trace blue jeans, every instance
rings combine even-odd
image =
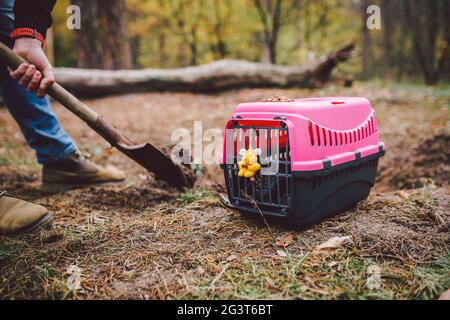
[[[30,93],[9,76],[5,65],[0,64],[0,93],[3,97],[4,102],[7,108],[19,126],[29,146],[36,151],[38,162],[42,164],[65,158],[76,150],[76,145],[67,133],[62,129],[56,116],[52,110],[48,97],[38,98],[34,93]],[[10,44],[9,35],[13,28],[14,15],[12,11],[14,0],[0,0],[0,33],[2,42]]]

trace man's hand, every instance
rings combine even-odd
[[[40,40],[25,37],[16,39],[13,50],[30,63],[23,63],[14,71],[10,69],[10,76],[19,82],[19,84],[26,87],[28,91],[35,92],[38,97],[43,97],[47,88],[55,82],[54,76],[52,71],[52,67],[49,62],[42,48]]]

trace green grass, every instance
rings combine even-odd
[[[75,227],[66,227],[64,230],[64,238],[72,243],[76,245],[81,245],[84,241],[91,240],[98,236],[105,229],[100,226],[95,225],[91,224],[86,224],[86,225]]]
[[[2,142],[2,145],[0,149],[0,166],[5,166],[9,165],[18,166],[25,166],[32,170],[37,170],[41,167],[37,162],[34,156],[31,157],[24,153],[30,150],[24,150],[23,145],[19,144],[6,142]]]
[[[380,262],[362,257],[359,252],[344,249],[329,255],[308,255],[304,257],[296,255],[287,257],[274,267],[269,261],[265,260],[244,259],[235,265],[231,263],[223,263],[219,265],[220,269],[225,270],[221,276],[207,276],[191,283],[193,289],[189,294],[180,296],[175,294],[171,298],[178,299],[188,298],[199,299],[275,299],[279,298],[318,299],[351,299],[362,300],[385,299],[435,299],[450,286],[449,255],[440,256],[433,264],[417,268],[402,266],[392,262]],[[381,273],[381,287],[377,289],[370,289],[367,284],[368,274],[368,268],[374,265],[379,266]]]
[[[52,277],[56,274],[56,270],[54,269],[50,263],[45,262],[45,263],[35,266],[34,270],[36,274],[37,275],[38,275],[41,280]]]
[[[419,299],[433,299],[439,296],[439,294],[446,290],[450,288],[450,252],[445,252],[443,256],[438,257],[430,266],[417,268],[414,272],[414,280],[419,284],[414,291],[414,295]]]
[[[5,260],[11,259],[19,255],[26,250],[27,246],[27,242],[12,239],[8,239],[0,243],[0,261]]]
[[[196,189],[198,190],[191,190],[181,193],[177,199],[179,203],[184,205],[212,197],[212,194],[201,189]]]
[[[357,82],[362,87],[368,89],[376,89],[385,88],[400,95],[411,93],[419,93],[425,95],[429,97],[433,97],[437,98],[442,97],[450,98],[450,83],[441,83],[437,85],[433,86],[426,86],[419,82],[410,82],[412,81],[405,82],[385,81],[381,79],[369,80],[371,81]]]
[[[9,160],[8,159],[8,158],[0,156],[0,166],[5,166],[10,164]]]

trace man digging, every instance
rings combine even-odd
[[[102,167],[84,158],[79,152],[76,145],[69,135],[62,129],[57,118],[53,112],[48,98],[45,94],[46,89],[55,82],[51,66],[42,49],[47,29],[52,25],[51,12],[57,0],[0,0],[0,41],[12,48],[17,53],[31,63],[23,64],[15,70],[8,70],[5,65],[0,64],[0,93],[3,97],[5,105],[18,124],[29,146],[35,150],[38,162],[43,165],[42,175],[44,184],[49,186],[56,185],[60,186],[87,185],[97,183],[124,181],[125,177],[124,172],[112,166]],[[0,234],[12,235],[32,231],[47,224],[52,218],[52,213],[40,206],[15,198],[0,190]]]

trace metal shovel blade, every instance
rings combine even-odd
[[[168,184],[181,190],[189,185],[180,167],[175,164],[172,159],[150,144],[148,143],[141,145],[136,145],[132,146],[117,144],[115,147],[146,169],[154,174],[157,179],[167,182]]]

